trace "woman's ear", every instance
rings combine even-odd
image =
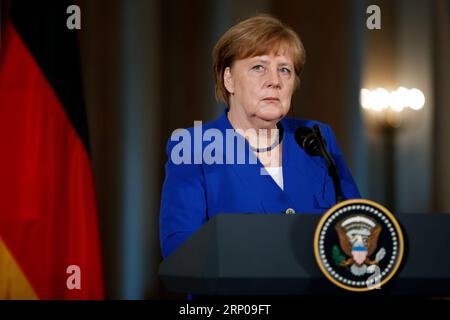
[[[233,76],[232,76],[230,67],[226,67],[224,71],[224,85],[227,90],[230,94],[234,94],[234,81]]]

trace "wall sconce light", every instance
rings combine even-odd
[[[364,88],[361,90],[360,99],[361,106],[365,109],[373,110],[378,112],[389,108],[396,112],[400,112],[407,108],[410,108],[414,110],[420,110],[424,105],[425,101],[425,97],[421,90],[415,88],[409,89],[400,86],[398,89],[390,92],[383,88],[378,88],[375,90],[369,90]]]
[[[361,89],[360,94],[360,103],[363,109],[374,113],[373,116],[383,126],[387,125],[396,128],[400,126],[401,122],[401,114],[403,110],[410,109],[416,111],[422,109],[425,103],[425,97],[421,90],[416,88],[410,89],[403,87],[399,87],[398,89],[390,92],[383,88],[378,88],[374,90],[369,90],[365,88]]]
[[[422,109],[425,103],[425,97],[421,90],[415,88],[409,89],[400,86],[398,89],[390,92],[383,88],[378,88],[374,90],[369,90],[365,88],[361,89],[360,94],[360,103],[362,108],[367,111],[370,116],[369,121],[376,124],[382,136],[383,146],[383,154],[385,166],[385,196],[386,206],[394,212],[396,211],[396,165],[395,156],[396,152],[395,141],[396,129],[400,127],[402,120],[402,114],[407,108],[416,111]]]

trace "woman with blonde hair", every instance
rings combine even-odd
[[[180,155],[180,137],[173,134],[167,145],[168,160],[166,164],[166,175],[163,187],[160,214],[160,239],[163,256],[166,257],[217,213],[247,213],[266,214],[323,213],[336,203],[336,192],[325,161],[322,157],[309,155],[297,142],[295,134],[299,128],[310,128],[317,124],[321,130],[329,152],[335,162],[344,199],[361,197],[349,171],[330,127],[316,121],[287,118],[293,93],[299,87],[301,72],[305,63],[305,50],[299,36],[290,28],[274,17],[267,15],[258,15],[243,21],[230,28],[215,45],[213,53],[216,98],[228,106],[218,119],[200,126],[187,129],[186,133],[191,139],[182,143],[194,152],[185,151]],[[195,137],[196,129],[204,133],[200,146]],[[235,134],[229,138],[230,131]]]

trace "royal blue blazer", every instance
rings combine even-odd
[[[237,164],[237,150],[239,143],[235,143],[234,149],[226,149],[227,139],[214,139],[210,137],[201,142],[198,134],[195,139],[195,130],[205,133],[208,129],[215,134],[222,134],[224,138],[227,132],[233,129],[227,117],[227,109],[222,116],[215,120],[205,124],[187,129],[191,136],[190,141],[179,137],[179,141],[169,140],[166,150],[168,158],[165,168],[165,179],[162,190],[160,213],[160,241],[163,258],[167,257],[204,224],[216,214],[225,213],[282,214],[291,208],[297,213],[313,213],[322,214],[336,203],[334,187],[328,172],[325,160],[321,157],[308,155],[295,141],[295,131],[300,126],[312,127],[315,123],[320,126],[329,151],[337,166],[345,199],[360,198],[360,194],[329,126],[316,121],[285,118],[279,121],[284,130],[282,145],[282,167],[284,190],[279,187],[270,175],[261,174],[264,167],[258,160],[254,163]],[[195,163],[194,158],[201,155],[209,145],[210,152],[213,140],[217,145],[222,145],[223,149],[211,154],[221,159],[224,164],[199,162]],[[180,149],[180,141],[194,150],[189,154],[179,153],[190,158],[190,163],[176,164],[171,157],[174,148]],[[249,151],[247,140],[238,135],[245,146],[246,160],[255,155]]]

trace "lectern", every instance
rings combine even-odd
[[[308,214],[283,215],[279,214],[221,214],[215,216],[159,265],[159,275],[167,289],[172,292],[189,293],[197,295],[217,296],[294,295],[330,295],[346,293],[346,291],[329,282],[321,272],[315,261],[313,246],[314,233],[321,216]],[[450,214],[398,214],[396,217],[402,228],[405,239],[405,251],[402,264],[395,277],[379,290],[373,290],[382,295],[406,295],[434,297],[450,296]],[[357,293],[363,295],[368,293]]]

